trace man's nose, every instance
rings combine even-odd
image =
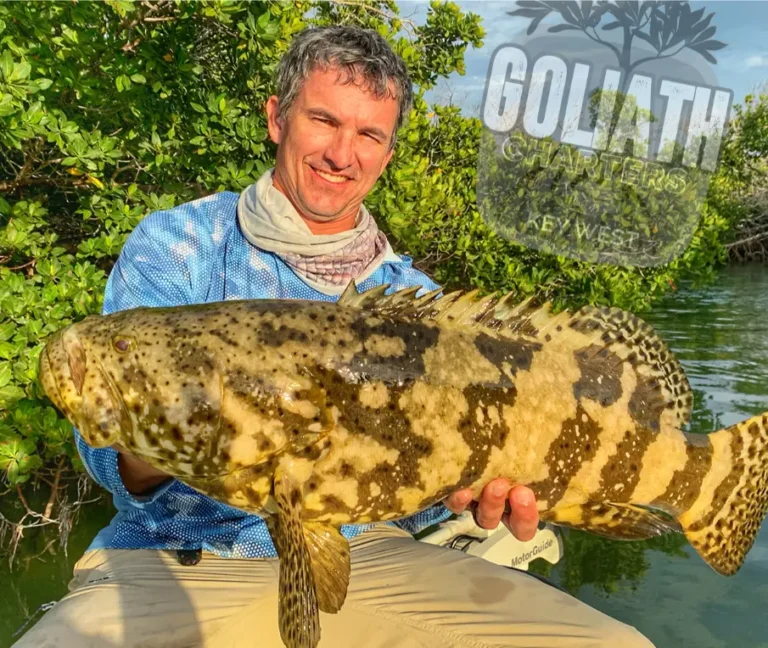
[[[354,134],[346,132],[342,129],[337,129],[333,137],[326,148],[325,155],[327,161],[331,163],[334,169],[340,170],[352,166],[354,159]]]

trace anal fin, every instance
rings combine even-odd
[[[350,571],[350,555],[348,543],[337,528],[323,523],[307,522],[304,526],[304,536],[310,552],[312,568],[318,601],[320,610],[326,613],[335,613],[340,610],[345,600],[348,587]]]
[[[604,502],[597,503],[589,502],[582,505],[574,505],[557,508],[541,514],[542,519],[557,525],[571,527],[609,538],[621,540],[637,540],[650,538],[672,532],[680,532],[681,528],[675,519],[665,514],[629,504]]]

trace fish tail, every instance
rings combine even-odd
[[[768,412],[708,435],[714,454],[711,467],[702,484],[697,500],[678,519],[688,540],[700,556],[717,572],[724,575],[732,575],[738,571],[753,543],[768,509]]]

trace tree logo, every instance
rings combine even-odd
[[[727,46],[715,39],[714,13],[705,14],[705,7],[693,11],[687,2],[614,2],[521,0],[509,15],[531,19],[525,35],[497,48],[491,57],[482,109],[483,133],[479,156],[477,197],[480,213],[495,232],[511,240],[542,251],[586,261],[622,265],[654,266],[668,263],[686,249],[697,226],[712,173],[716,170],[734,93],[717,85],[711,66],[717,63],[713,53]],[[561,22],[550,24],[543,36],[542,21],[560,16]]]

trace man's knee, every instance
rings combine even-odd
[[[14,644],[12,648],[67,648],[84,645],[90,631],[97,627],[107,630],[102,622],[94,619],[92,613],[98,609],[94,605],[86,604],[80,597],[69,595],[58,602],[49,610]]]

